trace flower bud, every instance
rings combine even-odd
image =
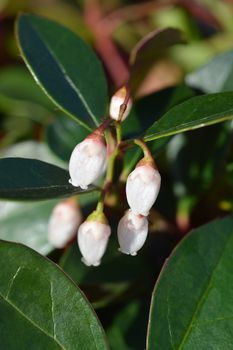
[[[111,99],[110,104],[109,114],[111,118],[115,120],[119,120],[120,112],[120,108],[123,103],[124,103],[127,92],[126,88],[124,87],[123,87],[117,91],[113,96]],[[127,103],[127,105],[126,109],[123,114],[121,118],[121,121],[125,120],[129,113],[131,109],[132,105],[132,99],[130,98]]]
[[[103,171],[106,167],[107,157],[107,152],[106,147],[103,141],[101,136],[96,136],[88,137],[83,141],[76,146],[72,152],[69,164],[69,171],[71,178],[69,181],[73,186],[79,186],[83,189],[87,189],[88,185],[92,184],[94,182],[103,175]]]
[[[94,219],[90,219],[89,220],[90,216],[84,223],[80,225],[77,236],[79,248],[81,252],[82,256],[82,262],[88,266],[96,266],[100,265],[101,261],[106,249],[108,241],[111,231],[110,227],[105,220],[100,221]]]
[[[161,179],[159,172],[148,162],[143,164],[136,167],[134,171],[130,173],[127,179],[126,188],[126,194],[128,203],[130,207],[135,214],[139,214],[147,216],[157,197],[160,189]]]
[[[76,200],[67,200],[60,203],[55,206],[51,214],[48,225],[48,240],[53,246],[57,248],[61,248],[65,247],[68,242],[74,237],[81,222],[82,218],[80,210],[78,206],[75,201]]]
[[[133,255],[133,256],[137,254],[138,250],[140,250],[144,244],[147,237],[148,231],[148,222],[147,218],[141,215],[134,214],[131,210],[128,210],[126,214],[122,217],[119,223],[117,232],[118,236],[118,241],[120,246],[119,250],[123,253]]]

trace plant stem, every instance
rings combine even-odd
[[[149,149],[145,143],[145,142],[139,139],[135,139],[134,142],[137,145],[141,148],[144,154],[144,157],[148,158],[153,159],[153,158]]]
[[[107,70],[113,81],[116,87],[121,87],[129,78],[129,70],[128,66],[124,61],[119,53],[117,48],[108,32],[106,25],[103,21],[103,15],[102,10],[100,4],[98,0],[85,0],[85,20],[92,32],[93,36],[95,40],[94,44],[96,49],[105,65]]]
[[[107,129],[111,123],[112,121],[110,117],[109,117],[107,118],[103,121],[103,122],[98,128],[94,130],[93,134],[100,135],[98,136],[103,136],[104,134],[105,129]]]
[[[113,178],[115,160],[119,152],[119,147],[118,144],[109,157],[105,181],[97,204],[96,211],[99,213],[103,213],[105,196],[108,192],[110,187],[111,187]]]
[[[114,168],[115,160],[117,156],[119,151],[118,146],[113,152],[109,158],[108,163],[108,165],[106,177],[105,186],[107,185],[107,188],[112,182],[114,172]]]
[[[117,145],[119,146],[121,142],[122,138],[121,125],[121,123],[117,121],[115,124],[116,131]]]
[[[97,204],[96,211],[98,213],[103,213],[104,205],[104,191],[102,191],[100,195],[100,197]]]

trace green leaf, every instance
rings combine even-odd
[[[75,146],[80,142],[88,135],[88,131],[70,119],[63,117],[58,117],[54,122],[50,124],[46,130],[45,137],[47,143],[52,152],[57,156],[64,161],[69,161],[72,152]]]
[[[78,187],[75,187],[68,183],[69,177],[69,173],[63,169],[48,163],[37,160],[22,158],[4,158],[0,160],[0,198],[3,199],[26,200],[37,200],[68,196],[87,192],[95,188],[91,187],[87,190],[83,190]]]
[[[13,243],[0,241],[0,261],[1,265],[0,278],[0,314],[1,336],[1,345],[2,349],[16,350],[21,349],[41,349],[45,350],[60,349],[68,350],[81,349],[107,349],[108,347],[105,341],[104,332],[87,300],[75,284],[53,263],[27,247]]]
[[[207,63],[195,71],[187,75],[185,80],[188,85],[202,90],[207,93],[221,92],[226,91],[233,91],[233,50],[224,53],[216,56]]]
[[[148,333],[148,350],[157,349],[173,350],[220,349],[224,350],[232,348],[233,326],[233,296],[231,286],[233,282],[232,268],[233,264],[233,215],[224,219],[214,221],[195,230],[184,239],[174,251],[164,267],[154,290],[151,305]]]
[[[31,202],[16,202],[0,201],[0,239],[24,244],[44,255],[48,254],[55,248],[47,240],[48,233],[47,229],[48,225],[48,221],[53,208],[56,204],[58,200],[51,200],[53,201]]]
[[[52,100],[56,105],[69,115],[88,129],[94,128],[99,124],[105,113],[107,101],[107,86],[102,66],[92,50],[80,37],[61,25],[47,19],[36,16],[23,14],[19,16],[16,26],[16,33],[20,50],[25,62],[35,79],[44,91]]]
[[[136,100],[134,104],[131,112],[122,125],[122,130],[124,138],[141,137],[142,133],[144,132],[164,113],[170,108],[194,96],[194,92],[190,88],[183,84],[177,86],[164,89]],[[127,173],[131,170],[142,155],[141,150],[137,147],[132,147],[124,154],[124,172]],[[167,144],[170,141],[171,137],[167,137],[150,143],[149,146],[152,153],[155,158]]]
[[[164,89],[148,95],[136,100],[131,111],[129,115],[126,119],[122,124],[122,130],[124,138],[138,137],[150,127],[152,126],[154,122],[160,118],[162,114],[163,114],[172,107],[194,96],[194,93],[192,89],[183,84],[177,86]]]
[[[145,141],[149,141],[172,135],[186,131],[195,129],[224,121],[233,117],[233,92],[226,92],[224,93],[212,94],[194,97],[172,108],[149,128],[146,133],[144,139]]]

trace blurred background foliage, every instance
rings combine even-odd
[[[132,80],[135,84],[134,94],[135,104],[130,117],[123,126],[124,135],[134,134],[147,127],[143,116],[147,115],[147,121],[157,119],[172,106],[193,96],[210,92],[233,91],[233,0],[171,0],[141,1],[103,0],[98,2],[98,9],[101,13],[102,31],[98,38],[95,33],[93,20],[87,8],[96,1],[62,0],[0,0],[0,157],[14,156],[40,159],[66,168],[73,147],[86,136],[86,131],[55,108],[36,84],[21,59],[14,35],[14,22],[18,12],[28,12],[47,17],[63,24],[77,33],[93,47],[104,63],[109,84],[109,96],[117,89],[111,69],[120,77],[121,72],[118,65],[108,68],[113,54],[102,41],[108,36],[126,64],[133,54],[137,42],[153,31],[169,27],[180,29],[183,33],[182,38],[169,37],[170,43],[166,46],[163,41],[149,49],[142,50],[139,64],[132,69]],[[162,186],[160,194],[150,216],[150,233],[145,247],[136,258],[124,256],[117,251],[115,229],[117,222],[125,207],[123,199],[121,207],[114,207],[110,197],[106,211],[113,229],[113,236],[103,263],[98,269],[88,268],[81,263],[76,241],[63,251],[54,250],[47,240],[47,223],[51,211],[57,200],[34,203],[0,203],[0,238],[25,243],[58,263],[82,289],[93,304],[107,332],[112,349],[142,349],[144,345],[150,298],[153,286],[163,263],[176,243],[192,228],[232,211],[233,203],[233,156],[232,121],[223,123],[149,143],[162,175]],[[95,205],[96,193],[80,196],[80,202],[84,218]],[[141,154],[134,149],[126,153],[124,161],[127,170],[135,165]],[[119,163],[119,173],[123,165]],[[122,197],[124,192],[122,184]]]

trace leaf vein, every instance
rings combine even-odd
[[[178,350],[183,348],[184,344],[186,343],[191,331],[191,330],[194,326],[195,321],[209,293],[212,286],[212,282],[214,274],[224,254],[225,249],[230,240],[231,236],[230,234],[226,240],[224,247],[222,250],[222,252],[219,257],[213,270],[208,281],[207,285],[204,290],[200,298],[196,308],[190,321],[187,329],[184,335],[178,348]]]

